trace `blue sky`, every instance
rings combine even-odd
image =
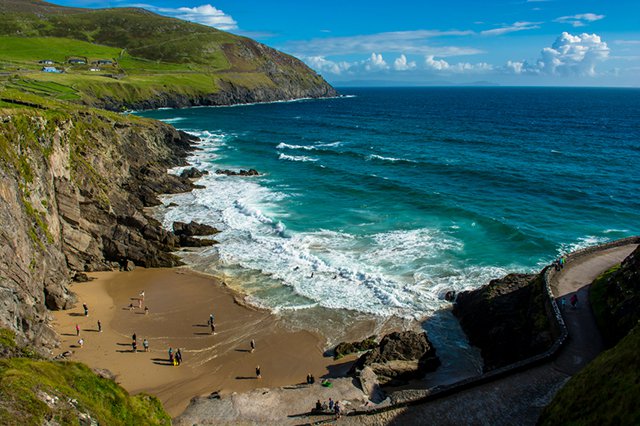
[[[86,7],[117,7],[135,5],[166,15],[198,22],[252,38],[300,58],[334,84],[388,84],[397,85],[494,83],[503,85],[626,86],[640,87],[640,0],[515,0],[379,1],[326,0],[322,2],[246,0],[51,0],[57,4]]]

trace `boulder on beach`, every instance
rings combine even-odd
[[[376,374],[381,385],[400,385],[405,383],[409,380],[422,378],[426,373],[436,370],[440,364],[435,349],[429,340],[425,332],[403,331],[405,332],[395,332],[387,335],[383,338],[378,346],[360,357],[351,369],[352,374],[369,366]]]

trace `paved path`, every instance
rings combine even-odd
[[[358,425],[518,425],[535,425],[541,411],[570,377],[581,369],[603,349],[590,307],[585,303],[588,299],[588,286],[597,276],[629,255],[638,245],[627,245],[593,253],[572,261],[553,279],[551,285],[556,296],[569,298],[573,292],[578,292],[579,302],[577,310],[571,309],[568,304],[563,314],[569,330],[569,338],[558,356],[554,361],[424,404],[366,416],[343,417],[339,423]]]

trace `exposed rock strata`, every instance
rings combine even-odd
[[[360,357],[352,368],[352,372],[369,367],[375,372],[381,385],[400,385],[409,380],[421,378],[427,373],[435,370],[440,365],[440,361],[436,354],[436,350],[429,340],[425,332],[403,331],[405,332],[395,332],[387,335],[383,338],[378,346]]]
[[[108,270],[118,266],[129,270],[135,265],[150,267],[179,265],[180,261],[171,251],[183,245],[200,245],[208,242],[190,237],[181,238],[163,229],[159,222],[143,214],[143,207],[158,204],[157,194],[191,190],[190,180],[166,174],[167,168],[184,164],[184,158],[191,148],[189,136],[162,123],[83,110],[59,111],[23,110],[0,110],[0,219],[3,225],[0,229],[0,326],[15,330],[18,339],[26,339],[37,345],[50,345],[55,342],[55,335],[47,326],[47,309],[66,309],[75,301],[66,286],[72,278],[82,281],[86,271]]]
[[[543,352],[553,343],[555,333],[549,320],[550,306],[546,301],[542,275],[511,274],[499,279],[493,280],[488,284],[476,290],[459,293],[453,311],[458,318],[471,343],[480,348],[484,363],[484,370],[489,371]]]

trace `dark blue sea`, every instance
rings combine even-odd
[[[194,220],[212,224],[224,231],[216,237],[222,244],[188,259],[196,268],[230,277],[257,304],[277,311],[306,309],[316,306],[387,316],[422,319],[447,306],[442,295],[447,291],[475,288],[507,273],[536,271],[566,251],[640,233],[640,90],[568,88],[342,88],[342,98],[229,107],[196,108],[147,112],[140,114],[162,120],[201,137],[201,149],[189,160],[197,167],[211,171],[199,183],[207,188],[165,198],[161,216],[168,227],[174,220]],[[257,169],[262,176],[252,178],[215,175],[215,169]]]

